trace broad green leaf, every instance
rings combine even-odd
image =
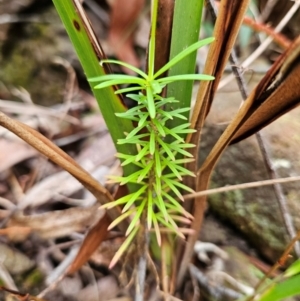
[[[280,283],[274,284],[268,291],[263,294],[259,301],[275,301],[284,300],[289,297],[300,295],[300,274],[297,275],[292,277],[291,277]]]

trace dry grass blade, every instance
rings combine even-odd
[[[88,173],[83,169],[69,156],[49,140],[39,133],[31,128],[20,122],[14,120],[10,118],[6,115],[0,111],[0,125],[4,127],[18,136],[52,161],[67,171],[71,174],[87,189],[92,193],[101,204],[104,204],[108,202],[113,201],[113,198],[109,192],[97,181]],[[112,220],[119,216],[119,212],[116,210],[110,210],[109,214]],[[120,223],[121,230],[125,232],[127,226],[124,221],[121,225]]]
[[[213,36],[216,38],[215,42],[211,44],[203,72],[205,74],[209,74],[215,76],[215,81],[202,81],[200,84],[191,122],[192,122],[192,127],[198,130],[198,132],[188,137],[188,140],[195,141],[197,146],[205,119],[209,111],[219,84],[220,80],[237,36],[240,27],[243,21],[244,15],[250,0],[236,1],[225,0],[220,4],[220,8],[216,22]],[[195,153],[195,157],[197,157],[197,150]]]
[[[236,1],[226,0],[221,2],[219,14],[215,25],[214,36],[217,40],[211,45],[203,73],[215,76],[215,81],[201,82],[194,111],[192,117],[192,127],[198,131],[187,138],[188,141],[198,146],[193,149],[193,154],[196,159],[196,165],[191,164],[187,167],[191,170],[197,168],[199,145],[201,130],[204,124],[205,119],[209,111],[221,77],[235,41],[250,0]],[[182,281],[190,260],[195,242],[202,223],[204,213],[206,206],[206,195],[198,198],[195,202],[193,210],[194,220],[191,227],[197,234],[189,236],[188,241],[185,247],[183,258],[179,258],[180,266],[177,280],[179,285]],[[193,179],[188,179],[188,185],[198,191],[206,190],[209,182],[210,174],[214,165],[212,165],[211,170],[207,169],[206,173],[197,174],[196,184]]]
[[[238,142],[250,136],[280,117],[300,104],[300,91],[299,87],[300,83],[300,37],[298,37],[285,53],[280,57],[269,71],[251,94],[247,101],[252,103],[244,117],[241,121],[241,125],[238,129],[230,143],[232,144]]]
[[[164,26],[157,26],[156,37],[155,61],[155,72],[161,68],[168,62],[170,53],[171,34],[172,30],[172,25],[174,6],[174,0],[160,0],[159,3],[157,19],[157,24],[164,24]],[[162,77],[165,75],[163,74],[160,76]]]
[[[84,264],[85,264],[90,257],[98,247],[101,243],[107,236],[108,232],[108,227],[110,223],[110,220],[106,213],[88,232],[82,244],[74,261],[69,268],[67,272],[67,273],[71,274],[75,272]]]

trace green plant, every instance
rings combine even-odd
[[[212,42],[215,38],[209,38],[197,42],[185,49],[177,55],[158,71],[154,73],[155,49],[155,37],[158,0],[153,3],[151,32],[148,55],[148,74],[126,63],[114,60],[102,60],[101,64],[113,63],[121,65],[130,69],[137,73],[140,77],[125,75],[111,74],[89,79],[90,82],[102,82],[93,89],[101,89],[111,86],[123,84],[133,84],[137,86],[116,90],[116,94],[138,91],[138,94],[127,94],[126,96],[136,102],[136,106],[122,113],[115,113],[118,117],[128,119],[138,124],[131,132],[126,133],[126,138],[118,140],[118,144],[135,145],[137,149],[137,154],[120,153],[116,154],[122,161],[122,167],[132,163],[137,166],[138,170],[132,174],[121,177],[114,177],[113,180],[123,185],[130,183],[136,184],[137,190],[113,202],[103,205],[103,208],[109,209],[119,205],[123,205],[122,215],[112,222],[110,229],[129,216],[133,216],[126,233],[127,238],[121,248],[112,261],[111,266],[115,263],[136,235],[142,222],[141,219],[145,214],[148,231],[154,226],[157,242],[161,246],[161,230],[164,226],[170,231],[184,238],[183,230],[178,227],[177,222],[189,223],[193,216],[185,210],[177,199],[183,200],[181,190],[193,192],[191,188],[181,183],[184,176],[196,176],[183,165],[194,160],[188,150],[196,145],[190,143],[186,143],[184,139],[186,135],[196,131],[190,128],[190,124],[182,113],[190,111],[190,108],[180,108],[173,110],[165,110],[166,105],[177,103],[174,97],[166,97],[161,96],[164,88],[169,84],[176,81],[195,80],[214,80],[212,76],[200,74],[187,74],[163,77],[159,77],[191,53],[199,48]],[[180,124],[172,128],[168,127],[167,122],[176,118],[181,120]],[[178,154],[185,157],[179,159]]]

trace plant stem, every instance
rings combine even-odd
[[[156,28],[157,18],[158,4],[158,0],[153,0],[152,13],[151,29],[149,45],[148,68],[148,75],[151,80],[152,80],[154,74],[155,54],[155,42]]]
[[[147,215],[145,211],[142,215],[141,220],[141,224],[138,236],[138,240],[137,244],[139,256],[137,267],[136,279],[135,296],[135,301],[143,301],[144,299],[144,291],[146,275],[147,265],[147,259],[149,240],[149,232],[147,228]]]

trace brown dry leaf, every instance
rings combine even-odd
[[[24,160],[28,159],[36,155],[37,151],[33,149],[24,143],[19,141],[14,141],[6,139],[1,138],[0,141],[0,173],[10,168]]]
[[[156,38],[155,45],[156,43],[155,52],[155,72],[162,68],[169,60],[170,50],[171,37],[173,20],[174,2],[173,0],[160,0],[159,3],[157,19],[157,24],[158,24],[156,32]],[[159,26],[159,24],[164,24],[164,26]],[[162,74],[161,77],[165,76],[165,74]]]
[[[78,207],[74,208],[70,208],[65,210],[54,211],[45,213],[26,216],[19,212],[12,215],[12,216],[8,223],[8,227],[27,227],[31,228],[33,232],[37,233],[40,237],[45,238],[53,238],[62,237],[70,234],[77,231],[83,231],[87,228],[96,223],[102,218],[105,213],[104,210],[98,209],[99,205],[97,205],[87,208]]]
[[[250,136],[280,117],[300,104],[300,35],[281,56],[277,60],[247,99],[247,109],[242,109],[240,113],[242,117],[242,113],[246,111],[242,119],[240,116],[240,124],[236,126],[235,134],[230,143],[232,144],[240,141]]]
[[[3,228],[5,229],[0,229],[0,235],[6,236],[8,237],[10,241],[17,242],[21,242],[27,239],[29,235],[32,231],[32,228],[30,227],[24,226],[26,227],[14,226],[13,227]]]
[[[77,255],[74,261],[69,268],[67,274],[71,274],[77,271],[84,264],[88,261],[90,257],[98,247],[104,239],[106,239],[108,232],[108,227],[111,222],[111,221],[106,213],[88,232],[84,240],[81,245]]]
[[[129,0],[125,1],[121,0],[115,0],[111,2],[111,20],[109,32],[108,37],[108,41],[118,59],[139,68],[140,63],[138,58],[134,50],[133,39],[133,30],[136,25],[137,20],[141,12],[144,5],[145,0]],[[132,74],[132,71],[128,69],[124,69],[125,73]]]
[[[0,113],[0,125],[4,127],[18,136],[36,149],[41,153],[70,173],[87,189],[95,196],[99,203],[104,204],[113,201],[113,198],[107,189],[105,188],[69,156],[63,151],[42,135],[28,126],[10,118],[1,112]],[[114,208],[108,211],[112,221],[120,215],[119,208]],[[127,221],[123,220],[119,225],[120,229],[125,232],[127,228]]]
[[[19,208],[22,208],[39,206],[48,202],[52,199],[59,200],[71,195],[78,191],[82,188],[81,184],[71,175],[65,171],[62,171],[51,175],[36,184],[26,192],[26,195],[19,201]],[[109,169],[105,165],[114,159],[115,148],[110,136],[107,132],[106,134],[93,140],[92,142],[83,149],[77,158],[77,160],[80,164],[82,168],[91,173],[93,177],[97,179],[100,183],[104,183]],[[82,205],[89,206],[94,203],[94,197],[84,197],[84,200],[81,201]],[[60,184],[64,182],[64,186]]]

